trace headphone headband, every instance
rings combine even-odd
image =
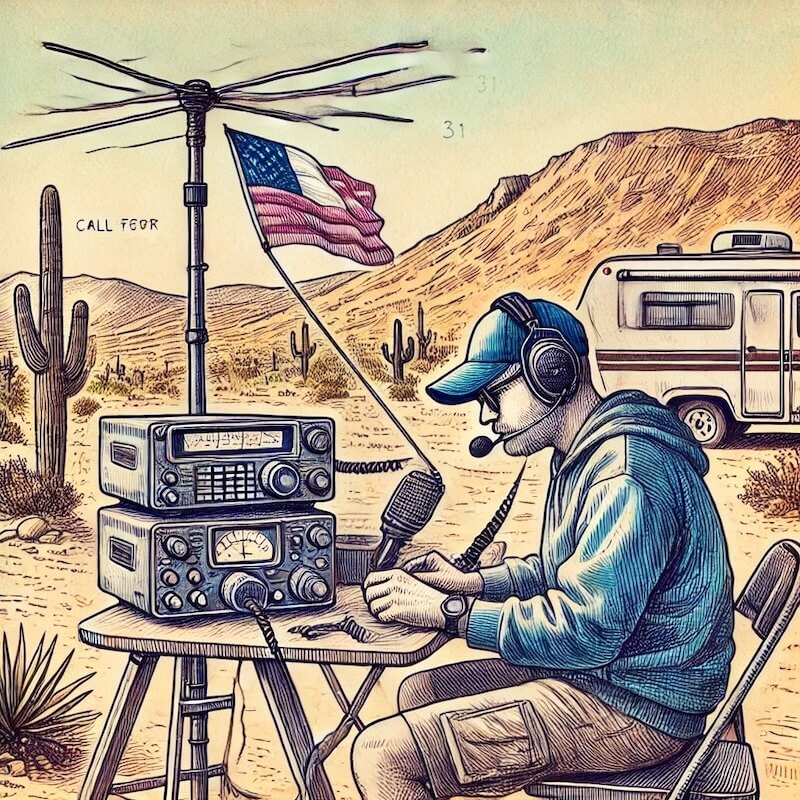
[[[504,311],[508,314],[517,322],[527,327],[539,326],[540,322],[538,318],[527,299],[520,292],[512,292],[505,294],[493,301],[490,307],[491,311],[497,309]]]

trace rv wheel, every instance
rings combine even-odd
[[[696,399],[684,403],[679,406],[678,411],[680,418],[690,429],[696,440],[706,448],[715,448],[721,446],[731,432],[731,425],[725,411],[714,400]]]

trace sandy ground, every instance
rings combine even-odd
[[[45,633],[58,635],[61,657],[74,647],[76,651],[68,676],[96,672],[85,706],[105,714],[125,663],[125,655],[93,649],[76,641],[78,622],[114,602],[97,589],[93,521],[98,507],[113,503],[98,490],[96,453],[97,417],[88,423],[72,423],[68,476],[85,498],[79,512],[91,530],[56,545],[9,542],[0,544],[0,627],[15,643],[20,622],[24,623],[29,642]],[[444,411],[417,404],[402,404],[399,413],[442,472],[448,490],[435,518],[417,541],[451,552],[459,552],[488,520],[519,469],[519,462],[498,453],[479,463],[467,455],[467,442],[479,432],[473,409]],[[800,779],[800,671],[800,622],[796,622],[767,666],[745,707],[747,736],[755,751],[763,796],[769,800],[794,799]],[[768,545],[785,537],[797,537],[797,520],[764,518],[737,499],[745,483],[746,468],[769,456],[775,443],[762,436],[750,436],[732,448],[711,453],[710,485],[726,526],[738,590]],[[337,419],[339,458],[383,458],[409,455],[403,439],[370,404],[358,398],[327,404],[325,412]],[[163,773],[171,665],[162,659],[120,771],[125,776]],[[396,476],[341,476],[336,499],[325,507],[337,514],[340,531],[375,531],[384,504],[397,480]],[[262,737],[234,759],[237,778],[264,797],[282,800],[296,795],[267,716]],[[530,458],[526,476],[511,515],[500,537],[508,542],[510,554],[524,554],[537,548],[547,458]],[[69,774],[54,776],[36,775],[0,780],[0,799],[61,800],[76,798],[83,774],[79,767]],[[325,690],[317,668],[303,665],[294,671],[316,735],[324,735],[338,719],[338,708]],[[211,410],[318,414],[320,410],[278,397],[276,389],[243,405],[214,400]],[[396,689],[405,673],[397,669],[386,673],[361,715],[366,722],[393,712]],[[348,768],[347,747],[342,747],[328,762],[338,799],[358,798]],[[484,655],[469,651],[462,642],[451,642],[418,668]],[[210,691],[229,692],[235,664],[215,662]],[[754,649],[756,639],[744,625],[738,625],[735,670]],[[222,756],[227,719],[220,712],[212,729],[211,761]],[[243,713],[264,715],[245,675]],[[339,672],[346,689],[352,694],[364,672],[352,667]],[[3,446],[0,458],[21,454],[32,460],[32,447]],[[101,413],[122,413],[127,409],[108,401]],[[89,746],[93,745],[100,731],[102,716],[90,731]],[[143,414],[142,407],[128,409]]]

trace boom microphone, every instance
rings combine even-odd
[[[388,502],[381,516],[381,532],[383,537],[379,546],[372,554],[370,570],[385,570],[394,567],[401,548],[429,522],[445,490],[444,484],[438,472],[431,474],[415,470],[403,477]]]
[[[476,458],[482,458],[488,455],[493,449],[497,445],[508,439],[519,435],[531,428],[537,425],[553,413],[560,404],[567,394],[565,390],[559,397],[551,407],[543,414],[520,430],[504,433],[493,440],[486,436],[481,436],[473,438],[469,445],[469,450],[471,455]]]

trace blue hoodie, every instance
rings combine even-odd
[[[721,521],[702,476],[708,471],[708,460],[688,429],[673,412],[640,391],[622,391],[609,396],[591,413],[566,454],[552,457],[540,555],[507,559],[499,566],[482,570],[484,597],[473,604],[468,620],[467,641],[472,646],[497,652],[508,662],[541,668],[594,694],[614,708],[674,737],[689,738],[702,734],[706,716],[724,696],[733,652],[733,606],[731,573]]]

